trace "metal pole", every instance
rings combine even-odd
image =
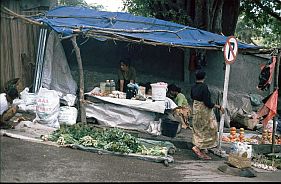
[[[35,72],[34,77],[35,75],[33,83],[33,91],[34,93],[37,85],[38,71],[38,69],[39,57],[41,52],[42,40],[42,35],[43,37],[42,31],[44,30],[40,29],[38,44],[37,51],[36,61]]]
[[[224,84],[223,99],[222,106],[225,110],[226,109],[227,103],[228,86],[229,82],[230,66],[230,64],[226,64],[225,77]],[[224,125],[225,113],[223,114],[222,115],[220,120],[219,135],[218,149],[221,150],[221,144],[223,132]]]
[[[37,88],[35,92],[39,92],[38,91],[42,85],[42,72],[44,63],[45,49],[46,43],[47,33],[47,29],[44,29],[43,32],[43,41],[42,46],[41,50],[42,49],[40,57],[39,68],[40,66],[38,82]]]
[[[35,75],[35,79],[33,85],[33,92],[36,93],[38,92],[38,90],[41,86],[42,66],[43,68],[44,57],[46,41],[47,29],[40,29],[40,33],[38,46],[36,62]]]

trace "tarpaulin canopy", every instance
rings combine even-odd
[[[175,47],[202,48],[210,49],[223,47],[228,37],[191,27],[171,22],[158,19],[139,16],[135,16],[131,14],[122,12],[111,12],[99,11],[89,8],[83,7],[61,6],[48,11],[44,16],[36,17],[35,19],[46,24],[63,36],[68,36],[73,34],[82,33],[87,36],[94,37],[98,39],[112,39],[158,45],[165,45]],[[259,47],[239,42],[237,47],[240,49],[258,49]]]

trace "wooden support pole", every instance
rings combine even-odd
[[[281,54],[281,50],[277,51],[278,56],[276,56],[278,57],[274,56],[271,57],[276,57],[276,58],[277,60],[275,68],[274,77],[274,90],[278,90],[279,86],[278,87],[279,70],[280,62]],[[273,153],[275,152],[274,148],[275,140],[276,124],[276,116],[274,116],[273,121],[272,137],[272,145],[271,152]],[[277,104],[277,108],[276,110],[278,109],[278,105]]]
[[[75,50],[77,60],[79,68],[80,83],[79,92],[80,111],[81,115],[81,121],[82,123],[86,123],[86,114],[84,104],[84,78],[82,62],[80,51],[80,50],[77,44],[76,40],[76,36],[73,36],[71,39],[73,46]]]
[[[226,64],[225,78],[224,83],[223,99],[222,104],[222,106],[225,110],[227,106],[227,100],[228,90],[229,82],[230,68],[230,64]],[[218,149],[221,150],[221,143],[223,134],[224,122],[225,117],[225,113],[221,115],[220,123],[219,128],[219,136]]]
[[[184,82],[189,84],[190,86],[190,84],[189,80],[190,82],[189,75],[190,75],[189,72],[188,68],[189,64],[190,53],[190,49],[184,49],[184,55],[183,68],[184,72],[183,70],[184,74]]]

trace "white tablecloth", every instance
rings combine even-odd
[[[166,107],[170,107],[174,108],[176,106],[168,101],[170,100],[162,101],[153,101],[149,99],[145,101],[125,99],[121,99],[108,97],[94,96],[88,94],[84,94],[88,102],[85,104],[86,116],[96,118],[99,124],[113,127],[117,127],[129,129],[143,130],[147,130],[150,123],[155,121],[158,113],[163,114],[166,108]]]

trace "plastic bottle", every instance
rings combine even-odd
[[[110,90],[111,92],[116,90],[115,85],[115,84],[114,80],[110,80]]]
[[[105,89],[105,94],[107,95],[111,93],[110,88],[110,81],[108,80],[106,80]]]

